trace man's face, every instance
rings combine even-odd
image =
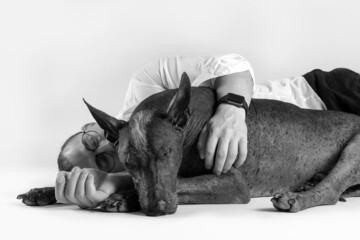
[[[63,147],[62,151],[62,155],[67,158],[70,163],[75,166],[79,166],[81,168],[93,168],[102,170],[108,172],[119,172],[124,170],[121,164],[117,153],[114,148],[112,143],[105,139],[104,135],[104,131],[95,123],[90,123],[82,126],[82,131],[74,135]]]

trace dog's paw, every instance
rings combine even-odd
[[[287,192],[288,193],[280,194],[275,194],[274,196],[271,200],[275,208],[280,211],[293,212],[297,212],[301,210],[300,204],[298,199],[299,195],[295,193]]]
[[[129,191],[117,193],[115,193],[111,195],[105,200],[97,205],[96,209],[99,209],[103,211],[110,212],[129,212],[138,211],[141,209],[138,196],[135,190],[131,191]]]
[[[30,206],[42,206],[54,204],[56,203],[55,192],[55,188],[53,187],[47,187],[43,188],[36,188],[32,189],[28,192],[17,196],[17,199],[22,199],[22,201],[25,205]]]

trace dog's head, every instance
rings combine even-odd
[[[120,158],[124,165],[131,175],[135,186],[139,194],[139,199],[143,212],[148,215],[155,216],[174,213],[177,208],[177,197],[176,193],[177,177],[178,171],[181,163],[183,151],[184,131],[189,115],[189,105],[191,88],[189,78],[185,72],[182,77],[180,86],[166,110],[154,108],[141,110],[134,113],[126,126],[118,127],[112,118],[101,116],[103,112],[95,112],[90,110],[101,127],[108,132],[108,136],[117,136],[118,140],[115,144]],[[111,118],[112,122],[106,120]]]

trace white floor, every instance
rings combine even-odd
[[[126,238],[137,239],[245,239],[258,239],[359,239],[358,235],[360,210],[360,199],[350,199],[345,203],[340,202],[335,206],[326,206],[314,208],[295,214],[278,212],[273,209],[269,198],[253,199],[248,205],[203,205],[179,206],[178,211],[173,215],[153,218],[144,216],[140,213],[127,214],[98,212],[82,210],[76,207],[59,205],[44,207],[28,207],[15,199],[17,195],[26,191],[33,187],[51,186],[57,169],[44,169],[34,168],[20,171],[10,167],[3,167],[0,171],[1,193],[0,216],[0,226],[2,239],[102,239],[111,238],[122,239]]]

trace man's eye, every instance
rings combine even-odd
[[[87,149],[91,150],[95,150],[97,148],[99,144],[98,139],[97,139],[94,137],[88,134],[87,134],[83,136],[83,143]]]
[[[115,163],[115,161],[111,154],[105,153],[101,153],[96,156],[96,160],[95,161],[99,169],[106,172],[111,172],[113,170]]]

